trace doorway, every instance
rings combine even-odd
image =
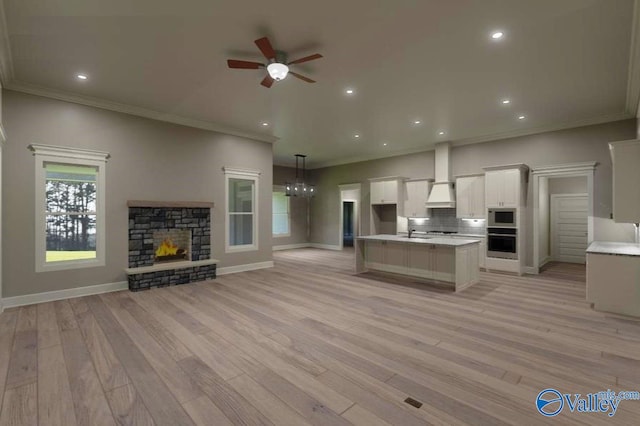
[[[569,195],[586,197],[586,245],[594,239],[594,178],[597,162],[585,162],[581,163],[563,164],[537,167],[531,171],[533,182],[533,265],[527,268],[529,273],[538,274],[543,266],[553,259],[557,251],[561,258],[569,254],[564,260],[578,262],[579,258],[573,256],[578,252],[572,250],[582,251],[582,242],[584,235],[584,225],[579,224],[579,231],[583,234],[579,239],[577,235],[569,235],[566,228],[572,228],[575,224],[566,224],[562,226],[566,229],[560,233],[562,242],[556,241],[553,249],[556,232],[552,232],[553,220],[551,216],[551,195]],[[572,241],[577,247],[570,247]],[[584,213],[580,212],[579,216],[583,217]],[[555,226],[559,225],[557,220]]]
[[[357,183],[355,184],[349,184],[339,185],[340,196],[338,230],[339,240],[339,249],[346,247],[353,247],[355,239],[360,235],[360,210],[359,206],[361,194],[361,184]]]
[[[342,230],[343,238],[343,247],[353,247],[354,231],[355,226],[354,219],[354,201],[343,201],[343,232]]]
[[[550,211],[550,222],[551,226],[550,241],[551,257],[552,261],[585,264],[586,262],[586,251],[588,244],[588,194],[551,194]]]

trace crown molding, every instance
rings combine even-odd
[[[81,95],[78,95],[13,80],[5,84],[6,89],[24,93],[103,109],[142,117],[165,122],[236,136],[269,143],[274,143],[279,139],[276,137],[242,130],[222,125],[208,121],[195,119],[177,115],[105,100],[98,98]]]
[[[489,134],[481,136],[450,141],[452,146],[455,147],[478,143],[489,142],[518,137],[527,136],[544,133],[613,122],[634,118],[636,116],[624,112],[594,118],[526,129],[521,129],[499,133]],[[349,157],[344,159],[324,161],[313,163],[307,168],[309,170],[355,163],[418,153],[428,151],[434,151],[436,143],[439,143],[443,141],[434,141],[431,143],[426,143],[420,147],[416,147],[390,152]]]
[[[640,0],[634,1],[631,41],[630,46],[627,90],[626,109],[627,113],[635,117],[640,117]]]
[[[635,114],[631,114],[627,112],[611,114],[586,119],[530,128],[491,134],[475,137],[456,140],[451,142],[453,146],[461,146],[465,145],[492,141],[532,135],[575,128],[584,127],[612,122],[620,121],[635,118]]]

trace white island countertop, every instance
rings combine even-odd
[[[624,242],[611,242],[593,241],[586,250],[587,253],[612,255],[629,256],[640,256],[640,244]]]
[[[381,234],[377,235],[361,236],[355,238],[359,240],[380,241],[388,241],[405,243],[416,244],[426,244],[455,247],[473,244],[479,244],[480,241],[476,239],[464,239],[445,237],[432,237],[434,238],[416,237],[409,238],[403,235]]]

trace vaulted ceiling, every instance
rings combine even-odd
[[[326,0],[315,2],[287,0],[255,1],[83,0],[4,1],[5,42],[2,46],[2,80],[5,87],[275,142],[275,163],[290,164],[295,153],[307,153],[311,167],[423,150],[442,140],[465,143],[636,116],[640,88],[638,42],[634,43],[633,22],[639,12],[632,0]],[[293,58],[319,52],[325,57],[295,68],[318,82],[311,85],[290,77],[267,89],[260,85],[264,70],[228,70],[225,59],[264,60],[252,41],[268,35],[276,49],[285,51]],[[496,30],[505,34],[500,40],[490,37]],[[87,81],[76,79],[79,73],[87,74]]]

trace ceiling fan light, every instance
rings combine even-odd
[[[280,63],[273,62],[267,66],[267,70],[271,78],[277,81],[283,80],[287,76],[289,69],[287,65]]]

